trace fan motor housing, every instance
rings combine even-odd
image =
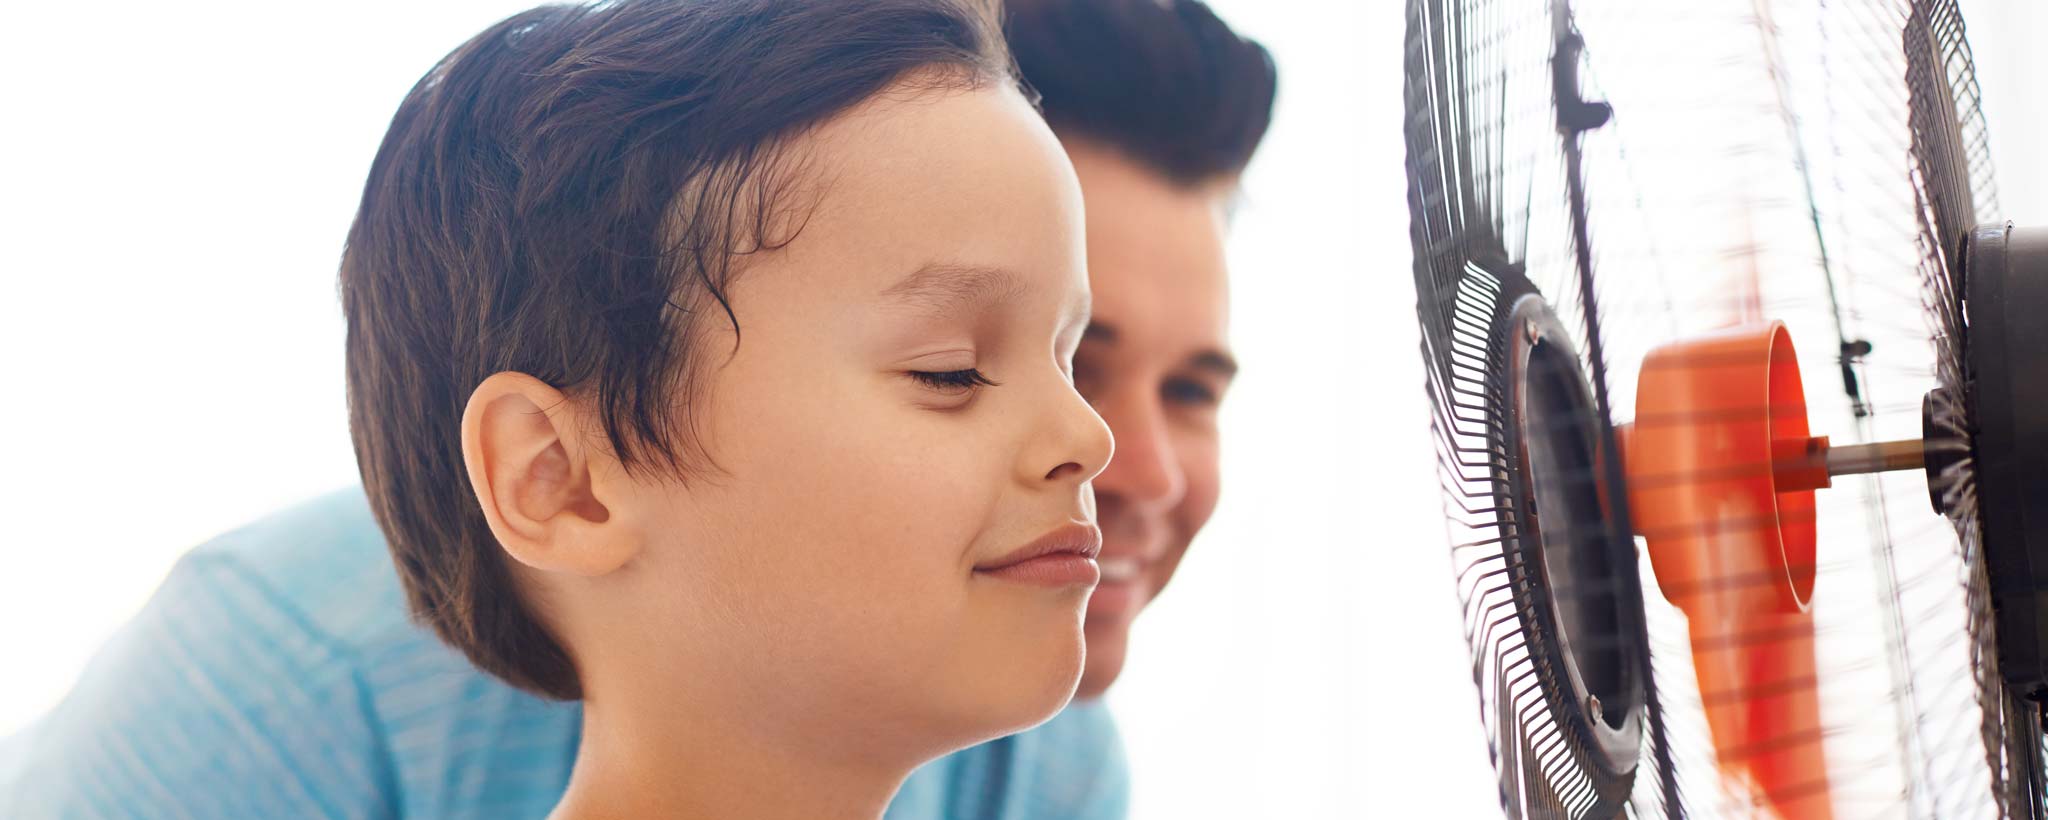
[[[2008,223],[1980,227],[1969,236],[1962,254],[1964,288],[1966,386],[1978,517],[1994,611],[2001,674],[2010,687],[2037,700],[2048,699],[2048,227],[2015,228]]]

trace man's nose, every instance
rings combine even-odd
[[[1097,402],[1096,406],[1115,436],[1117,447],[1107,466],[1093,481],[1098,496],[1112,496],[1125,503],[1151,508],[1169,508],[1179,503],[1186,493],[1186,478],[1173,442],[1164,409],[1156,399],[1140,395],[1120,397],[1111,402]]]

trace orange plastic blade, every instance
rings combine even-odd
[[[1636,420],[1623,436],[1631,508],[1637,533],[1644,537],[1662,594],[1687,615],[1702,702],[1725,780],[1764,812],[1792,820],[1827,820],[1831,811],[1819,712],[1810,602],[1815,576],[1815,488],[1827,481],[1789,468],[1781,478],[1778,463],[1827,444],[1810,436],[1795,351],[1782,324],[1772,323],[1723,331],[1659,348],[1644,361],[1638,388]]]

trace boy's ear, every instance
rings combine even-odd
[[[611,459],[607,451],[585,445],[580,408],[546,383],[520,372],[499,372],[488,377],[472,392],[461,419],[461,445],[468,477],[494,537],[512,558],[534,569],[589,577],[607,574],[629,561],[639,546],[606,503],[606,485],[599,477],[621,475],[620,471],[593,462]]]

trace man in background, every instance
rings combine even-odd
[[[0,817],[543,817],[561,797],[579,741],[580,705],[542,700],[485,675],[409,619],[388,552],[360,491],[351,489],[225,535],[188,553],[141,613],[104,647],[52,714],[0,747]],[[1230,200],[1270,121],[1277,73],[1265,49],[1238,36],[1197,0],[1015,0],[1006,29],[1012,50],[1076,168],[1085,200],[1094,318],[1075,356],[1075,385],[1112,427],[1117,454],[1094,483],[1103,535],[1102,578],[1086,617],[1087,663],[1074,705],[1039,728],[956,753],[913,774],[889,809],[889,818],[1112,818],[1124,815],[1128,786],[1120,742],[1100,697],[1120,673],[1134,617],[1164,588],[1219,496],[1216,412],[1236,369],[1227,344],[1227,295],[1223,245]]]

